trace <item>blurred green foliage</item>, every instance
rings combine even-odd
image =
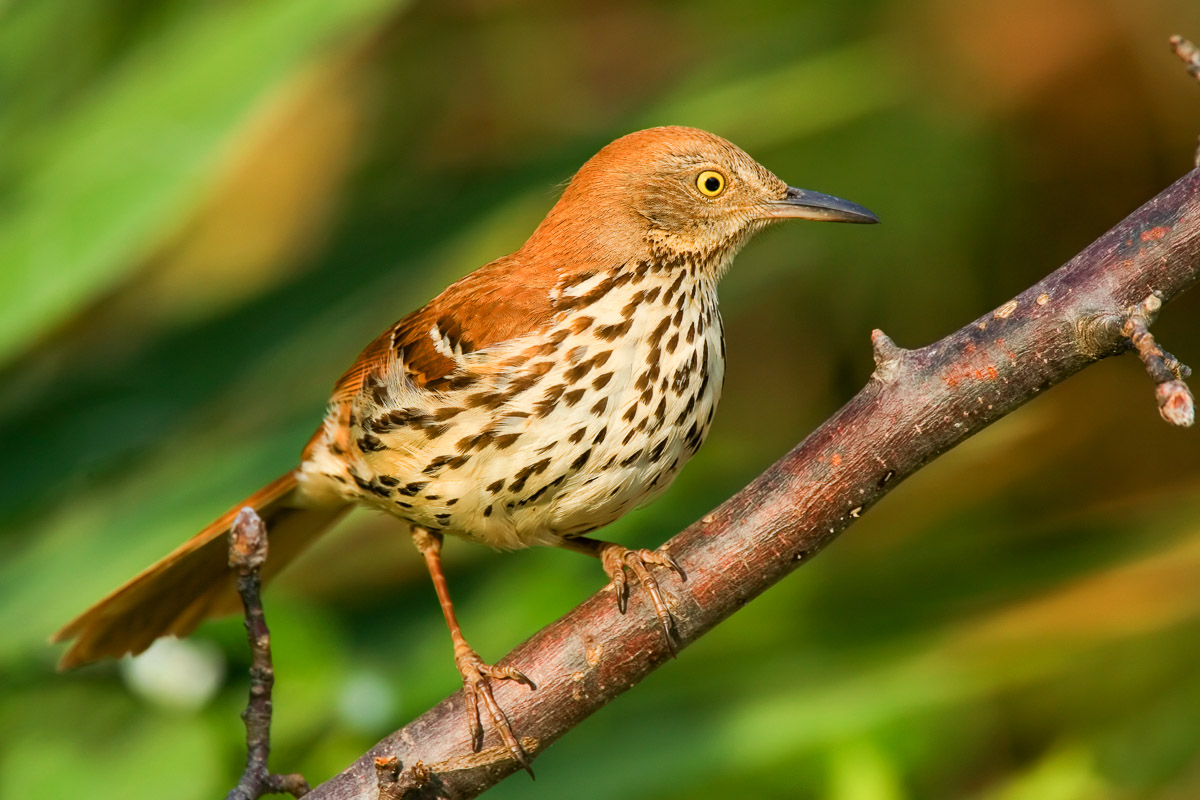
[[[571,171],[607,140],[647,124],[696,124],[732,138],[789,182],[849,197],[880,213],[882,227],[788,226],[759,237],[722,286],[730,362],[724,401],[710,440],[664,499],[612,526],[609,537],[654,545],[730,495],[847,399],[870,372],[869,330],[880,326],[904,346],[924,345],[993,307],[1059,264],[1189,167],[1200,98],[1164,45],[1169,32],[1200,34],[1200,8],[1184,0],[755,2],[492,2],[59,0],[0,5],[0,675],[0,797],[220,797],[239,773],[247,655],[236,618],[207,624],[194,638],[215,643],[226,666],[215,695],[200,705],[151,700],[113,663],[59,676],[46,637],[62,623],[294,461],[336,376],[377,332],[473,267],[520,246]],[[1200,797],[1200,471],[1196,435],[1158,422],[1146,379],[1129,359],[1095,366],[923,470],[815,560],[541,756],[535,785],[518,775],[493,791],[497,797],[820,797],[844,800],[956,797],[1002,800]],[[434,595],[396,522],[360,513],[321,543],[266,594],[278,669],[273,767],[321,781],[458,685]],[[500,554],[452,542],[447,557],[467,636],[493,659],[597,589],[603,576],[589,560],[545,550]],[[1195,292],[1169,307],[1156,330],[1183,360],[1200,360],[1199,298]]]

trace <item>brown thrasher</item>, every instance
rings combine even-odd
[[[249,505],[268,523],[271,550],[265,573],[273,574],[356,502],[406,519],[431,574],[454,643],[455,661],[463,680],[474,747],[482,745],[481,702],[516,761],[528,770],[528,759],[492,695],[489,678],[533,683],[516,669],[486,664],[463,638],[448,594],[439,556],[444,532],[503,549],[552,544],[599,557],[625,611],[627,570],[645,587],[670,644],[673,620],[649,566],[682,572],[669,556],[584,537],[663,492],[705,439],[722,388],[725,351],[715,285],[742,244],[772,221],[791,218],[864,223],[878,221],[867,209],[828,195],[789,187],[736,146],[706,131],[664,126],[627,135],[606,146],[576,173],[560,199],[520,250],[481,267],[384,332],[336,383],[323,424],[304,448],[299,466],[247,498],[187,542],[66,625],[54,640],[76,640],[60,661],[63,668],[143,650],[159,635],[185,635],[206,617],[239,608],[227,559],[226,535],[238,510]]]

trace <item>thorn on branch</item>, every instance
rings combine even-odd
[[[261,582],[259,571],[268,555],[268,539],[264,522],[252,508],[246,507],[239,512],[230,531],[229,565],[237,574],[236,586],[245,610],[245,626],[251,651],[250,686],[248,705],[242,715],[247,733],[247,765],[239,782],[228,794],[226,800],[255,800],[268,793],[289,793],[298,798],[308,793],[311,788],[300,774],[273,774],[268,771],[269,733],[272,710],[271,694],[274,681],[269,635],[261,600]]]
[[[420,789],[430,782],[432,776],[430,770],[420,761],[401,769],[399,759],[393,755],[385,757],[375,757],[374,762],[379,800],[401,800],[414,791]]]
[[[1191,374],[1191,369],[1162,349],[1149,330],[1162,305],[1162,294],[1154,292],[1141,302],[1128,309],[1122,331],[1139,355],[1147,372],[1156,385],[1155,393],[1161,417],[1170,424],[1182,427],[1192,426],[1195,418],[1194,398],[1185,381]]]
[[[899,366],[905,350],[899,347],[879,328],[872,331],[871,337],[876,368],[875,375],[884,382],[891,380]]]

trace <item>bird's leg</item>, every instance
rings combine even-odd
[[[650,597],[657,617],[661,625],[672,656],[676,653],[673,635],[674,623],[671,613],[664,599],[657,580],[649,569],[651,565],[664,567],[674,572],[680,580],[687,580],[684,571],[669,554],[645,549],[630,549],[618,544],[584,537],[574,537],[561,540],[562,547],[599,558],[605,571],[613,582],[619,609],[622,613],[626,612],[629,590],[626,570],[630,571]]]
[[[465,701],[473,748],[478,752],[483,742],[480,705],[485,706],[494,725],[513,757],[532,777],[533,773],[528,757],[513,732],[507,717],[494,698],[489,679],[513,680],[536,689],[531,680],[517,669],[486,664],[464,638],[454,611],[441,561],[442,536],[414,526],[412,533],[414,544],[424,558],[431,577],[453,642],[456,666],[463,680]]]

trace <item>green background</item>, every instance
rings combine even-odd
[[[193,703],[177,689],[154,694],[127,667],[106,663],[61,676],[46,637],[65,621],[287,467],[319,420],[330,385],[369,339],[468,270],[520,246],[574,169],[609,139],[650,124],[694,124],[729,137],[789,182],[868,205],[885,223],[874,228],[787,224],[758,237],[721,285],[730,357],[724,399],[709,441],[663,499],[611,526],[606,537],[652,547],[730,496],[850,397],[872,370],[868,332],[879,326],[904,347],[929,343],[1022,291],[1189,168],[1200,123],[1200,90],[1165,46],[1170,32],[1200,36],[1200,7],[1192,0],[863,0],[859,2],[498,2],[48,0],[0,5],[0,797],[221,797],[241,770],[247,654],[237,618],[204,625],[180,656],[217,684]],[[494,797],[818,797],[838,800],[1200,797],[1200,450],[1196,433],[1163,425],[1138,362],[1126,357],[1093,367],[924,469],[863,518],[836,545],[546,751],[533,784],[519,774],[493,791]],[[272,767],[321,781],[458,686],[449,645],[429,582],[397,522],[361,511],[299,561],[266,595],[278,671]],[[492,660],[603,585],[595,562],[549,549],[503,554],[452,541],[446,554],[465,633]],[[1185,361],[1200,362],[1200,291],[1169,306],[1155,331]]]

